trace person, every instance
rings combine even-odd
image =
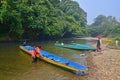
[[[38,59],[38,57],[43,57],[41,53],[40,52],[41,46],[37,46],[39,47],[34,47],[34,51],[32,53],[32,60],[33,58],[32,63],[36,63]]]
[[[120,41],[116,40],[115,43],[116,43],[116,47],[118,47],[118,42]]]
[[[101,40],[101,36],[98,36],[97,45],[96,44],[97,50],[96,48],[97,52],[101,52],[102,41]]]

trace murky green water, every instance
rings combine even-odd
[[[0,43],[0,80],[86,80],[84,76],[81,76],[77,75],[65,70],[64,69],[50,64],[43,61],[41,61],[36,64],[31,63],[31,57],[26,54],[23,53],[25,52],[20,51],[19,47],[18,46],[22,43],[18,42],[20,43]],[[78,50],[74,50],[63,48],[58,47],[54,46],[55,41],[44,41],[40,42],[31,42],[28,44],[33,45],[37,45],[39,44],[43,47],[41,48],[47,51],[63,57],[74,61],[78,63],[83,64],[85,63],[85,58],[81,57],[80,56],[81,53],[85,53],[83,52]],[[60,40],[60,42],[72,42],[70,41],[85,43],[87,42],[82,40],[76,39],[67,39],[63,40]]]

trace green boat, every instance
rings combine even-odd
[[[68,44],[59,43],[55,43],[55,46],[67,48],[80,50],[95,50],[97,49],[92,46],[87,44],[72,43]]]

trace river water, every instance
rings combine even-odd
[[[36,64],[31,63],[31,59],[32,60],[30,56],[26,54],[23,53],[25,52],[20,51],[19,46],[22,43],[20,42],[17,42],[13,43],[0,43],[0,80],[86,80],[86,77],[84,76],[80,76],[68,71],[64,70],[64,69],[53,65],[45,62],[43,61],[41,61]],[[76,62],[80,64],[86,65],[86,59],[85,57],[81,57],[80,54],[86,53],[84,51],[68,49],[64,48],[62,48],[54,46],[55,41],[40,41],[38,42],[28,42],[28,44],[33,45],[41,45],[43,50],[45,50],[52,53],[63,57]],[[72,41],[80,43],[87,43],[88,41],[77,39],[63,39],[58,41],[68,43]]]

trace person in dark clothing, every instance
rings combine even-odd
[[[98,36],[97,45],[96,44],[97,52],[101,52],[101,48],[102,44],[101,40],[101,36]]]

